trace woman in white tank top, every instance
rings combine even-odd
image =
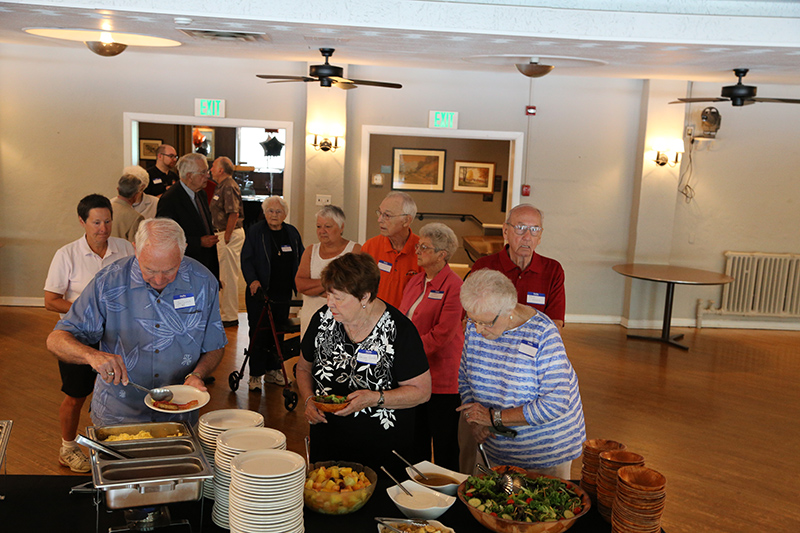
[[[345,215],[341,208],[334,206],[326,206],[316,214],[316,232],[320,242],[306,248],[299,265],[295,280],[297,290],[303,294],[303,305],[299,314],[301,325],[301,338],[304,333],[314,313],[321,307],[327,303],[325,293],[320,282],[321,271],[334,259],[349,252],[358,253],[361,249],[360,244],[342,238],[345,220]]]

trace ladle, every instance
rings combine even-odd
[[[393,455],[394,454],[399,458],[417,474],[424,480],[428,480],[428,478],[425,474],[420,471],[412,464],[399,454],[396,450],[392,450]]]
[[[153,401],[170,401],[173,397],[173,392],[166,388],[160,388],[148,389],[133,382],[129,380],[128,384],[133,386],[138,389],[144,392],[149,394]]]
[[[413,498],[413,494],[404,486],[395,479],[395,477],[386,470],[385,467],[381,466],[381,470],[389,476],[390,478],[404,493]]]

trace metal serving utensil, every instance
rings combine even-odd
[[[409,496],[413,498],[413,494],[394,478],[394,476],[388,472],[385,468],[386,467],[381,466],[381,470],[387,475],[388,475],[393,482],[404,492]]]
[[[112,449],[92,439],[87,438],[79,434],[76,437],[75,441],[79,444],[86,446],[95,450],[106,454],[117,459],[131,459],[131,456]]]
[[[144,392],[149,394],[154,401],[170,401],[173,397],[173,392],[166,388],[160,388],[148,389],[133,382],[129,380],[128,384],[133,386],[138,389]]]
[[[392,450],[392,453],[396,455],[399,458],[416,473],[424,479],[428,481],[428,477],[420,471],[412,464],[400,455],[396,450]]]
[[[379,517],[375,517],[375,520],[382,525],[396,532],[403,533],[402,531],[390,524],[390,522],[399,523],[408,523],[413,525],[419,528],[423,528],[429,524],[428,520],[421,519],[397,518]]]

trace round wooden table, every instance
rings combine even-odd
[[[628,338],[657,341],[688,351],[688,347],[675,341],[682,339],[684,334],[670,335],[671,319],[675,284],[700,285],[723,285],[734,281],[733,277],[720,273],[697,269],[667,265],[629,263],[614,266],[613,270],[622,275],[633,278],[663,283],[667,285],[662,332],[660,337],[627,334]]]

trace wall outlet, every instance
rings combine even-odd
[[[693,127],[687,127],[686,130],[686,137],[691,138],[693,137],[693,131],[694,131]]]
[[[331,205],[331,195],[318,195],[320,194],[316,195],[316,200],[315,205],[318,206],[322,207],[326,206]]]

